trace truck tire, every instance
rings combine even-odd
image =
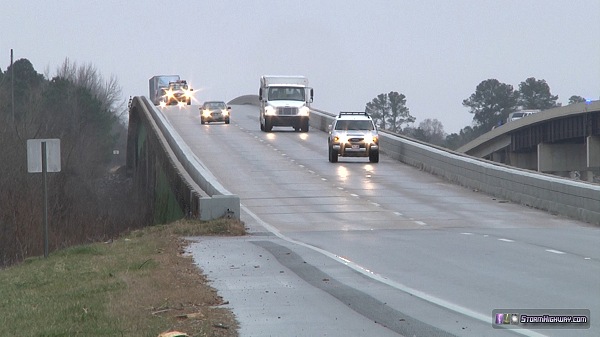
[[[265,119],[264,130],[266,132],[270,132],[272,131],[272,127],[273,127],[268,119]]]
[[[378,163],[379,161],[379,150],[371,150],[369,154],[369,161],[372,163]]]
[[[301,128],[301,132],[308,132],[309,130],[309,123],[308,119],[304,121],[303,121],[300,130]]]

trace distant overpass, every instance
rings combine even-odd
[[[456,150],[475,157],[482,158],[520,168],[567,177],[577,178],[591,182],[600,182],[600,101],[593,101],[574,104],[542,111],[503,125],[488,132]]]

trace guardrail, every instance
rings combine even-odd
[[[397,160],[448,180],[459,185],[483,192],[493,196],[553,213],[594,224],[600,225],[600,185],[576,181],[508,166],[473,157],[417,141],[404,136],[380,130],[380,148],[383,153]],[[310,127],[326,131],[334,118],[334,114],[316,109],[311,109]]]
[[[170,124],[156,106],[149,101],[147,97],[139,97],[150,114],[175,157],[177,162],[193,182],[192,186],[195,184],[202,190],[196,191],[200,195],[197,202],[198,206],[197,212],[201,220],[209,220],[221,217],[225,215],[240,219],[240,200],[239,196],[233,194],[223,187],[214,176],[191,150],[174,128]]]

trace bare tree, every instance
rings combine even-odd
[[[423,130],[424,135],[426,136],[426,141],[432,144],[439,145],[443,145],[445,141],[446,137],[446,132],[445,134],[443,124],[439,120],[435,119],[425,119],[419,124],[419,128]]]
[[[79,67],[67,60],[57,71],[57,75],[50,80],[35,71],[28,60],[20,60],[14,63],[15,71],[17,122],[12,122],[8,97],[10,92],[6,85],[0,85],[0,140],[5,150],[0,152],[0,185],[2,189],[0,196],[0,266],[16,262],[28,256],[41,254],[42,244],[40,227],[42,203],[40,190],[41,176],[27,173],[26,138],[61,138],[61,173],[49,175],[50,249],[111,236],[132,225],[135,220],[126,213],[129,197],[123,184],[108,185],[109,168],[112,152],[120,132],[126,132],[119,122],[119,101],[120,89],[115,78],[105,81],[91,65]],[[111,212],[117,209],[123,211],[111,219]],[[0,82],[6,82],[4,72],[0,78]]]

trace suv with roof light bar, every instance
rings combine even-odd
[[[333,163],[338,162],[338,157],[368,157],[371,163],[377,163],[379,160],[379,139],[376,127],[371,117],[365,112],[340,112],[329,127],[328,145],[329,151],[329,162]]]

